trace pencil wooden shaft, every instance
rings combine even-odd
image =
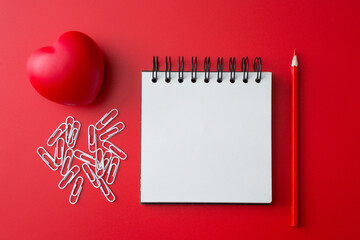
[[[292,133],[291,159],[291,226],[298,226],[298,66],[291,66],[292,84],[292,123],[292,127],[291,125]]]

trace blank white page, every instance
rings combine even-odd
[[[242,81],[242,73],[237,72],[235,82],[230,84],[228,71],[223,73],[223,83],[217,83],[217,72],[211,72],[209,84],[204,82],[204,72],[197,72],[197,83],[192,83],[190,79],[191,72],[184,72],[184,83],[179,83],[177,73],[172,73],[171,83],[165,83],[164,72],[158,72],[158,79],[157,83],[152,83],[152,72],[142,72],[141,115],[141,203],[270,203],[272,199],[271,170],[271,72],[263,72],[261,82],[255,83],[255,73],[249,73],[249,80],[247,84]]]

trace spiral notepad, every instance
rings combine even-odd
[[[254,72],[249,71],[249,58],[243,58],[241,62],[241,72],[236,71],[236,58],[231,58],[229,62],[229,71],[224,70],[223,58],[217,58],[217,71],[210,71],[210,58],[205,58],[203,71],[198,71],[198,62],[196,58],[191,59],[191,71],[184,71],[184,58],[178,58],[178,67],[175,71],[171,67],[171,57],[165,59],[165,71],[159,71],[158,58],[153,57],[153,71],[142,71],[141,79],[141,203],[270,203],[272,199],[271,168],[271,72],[261,72],[261,58],[254,58]]]

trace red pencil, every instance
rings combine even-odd
[[[291,127],[292,133],[291,156],[291,226],[298,226],[298,125],[298,67],[298,62],[296,54],[294,49],[294,53],[291,66],[291,77],[292,85],[291,89],[292,93],[292,123]]]

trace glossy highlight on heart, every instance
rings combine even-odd
[[[61,35],[53,45],[41,48],[37,50],[28,58],[27,67],[27,72],[32,85],[41,95],[50,100],[59,103],[67,105],[73,105],[88,104],[94,101],[100,90],[103,82],[104,72],[104,61],[102,53],[96,43],[88,36],[83,33],[76,31],[70,31]]]

